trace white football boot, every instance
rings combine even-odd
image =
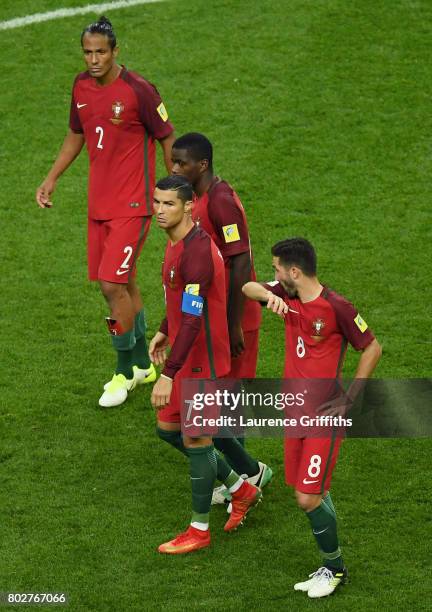
[[[135,378],[129,380],[122,374],[114,374],[112,380],[104,386],[104,392],[99,400],[99,405],[103,407],[114,407],[123,404],[128,397],[128,392],[133,390],[136,386],[136,382]]]
[[[293,590],[297,590],[307,592],[310,598],[318,598],[327,596],[333,593],[339,584],[345,584],[347,577],[347,572],[345,568],[342,570],[333,572],[329,569],[325,567],[320,567],[316,572],[312,573],[307,581],[296,583]]]

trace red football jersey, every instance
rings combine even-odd
[[[70,113],[70,127],[72,131],[84,134],[90,160],[89,181],[89,217],[96,220],[107,220],[120,217],[145,216],[153,214],[152,197],[155,181],[155,139],[161,139],[169,135],[173,130],[163,103],[155,87],[139,75],[122,67],[120,75],[109,85],[101,86],[86,72],[79,74],[75,80],[72,93]]]
[[[283,298],[290,309],[285,316],[285,338],[286,342],[284,378],[335,378],[340,377],[348,342],[357,350],[363,350],[374,340],[374,336],[354,306],[342,296],[329,289],[324,287],[319,297],[312,301],[304,303],[299,299],[290,299],[279,282],[274,282],[263,285],[266,289]]]
[[[231,280],[231,257],[249,251],[252,265],[250,280],[256,280],[248,228],[244,209],[238,196],[228,183],[218,178],[215,178],[208,191],[199,198],[194,199],[192,214],[192,219],[198,224],[210,235],[222,254],[225,264],[225,275],[227,296],[229,295]],[[259,329],[261,321],[261,308],[257,302],[246,299],[242,319],[242,331],[251,331]]]
[[[205,231],[195,225],[185,238],[172,246],[168,240],[162,271],[166,300],[167,317],[161,327],[161,331],[168,334],[172,350],[164,368],[163,373],[171,377],[184,366],[184,371],[188,371],[192,377],[203,378],[221,377],[227,374],[230,368],[230,350],[227,324],[223,259],[219,250]]]

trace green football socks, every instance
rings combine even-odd
[[[146,328],[144,309],[142,309],[136,314],[134,323],[135,345],[133,349],[133,365],[137,366],[141,369],[148,369],[150,366],[150,362],[145,334]]]
[[[239,440],[233,437],[224,437],[222,438],[214,438],[214,445],[217,450],[223,453],[225,460],[234,471],[241,475],[245,474],[249,477],[256,475],[259,471],[259,466],[257,461],[253,458],[248,453],[239,442]]]
[[[133,349],[135,345],[135,340],[134,329],[120,335],[111,335],[113,346],[117,353],[117,365],[115,373],[118,374],[123,374],[126,378],[130,380],[134,377],[133,368],[134,363],[133,358]]]
[[[164,430],[158,427],[157,427],[156,431],[160,439],[168,443],[185,455],[188,456],[188,454],[183,442],[183,438],[180,431],[172,431]]]
[[[330,569],[335,569],[339,570],[344,568],[344,564],[339,545],[337,533],[337,528],[336,515],[333,509],[330,508],[324,500],[323,500],[319,506],[310,512],[305,512],[311,524],[312,531],[324,560],[324,565]]]
[[[188,448],[186,450],[189,457],[190,465],[190,474],[192,494],[192,523],[198,523],[202,525],[208,524],[214,483],[216,478],[217,466],[217,459],[213,444],[208,446]]]
[[[326,492],[328,493],[323,497],[322,502],[323,503],[332,511],[336,519],[336,512],[331,496],[330,492]]]
[[[215,452],[217,461],[217,479],[223,483],[229,491],[233,486],[236,489],[240,488],[241,484],[244,482],[242,478],[235,471],[231,469],[230,465],[219,455]]]

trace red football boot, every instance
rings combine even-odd
[[[157,548],[160,553],[175,554],[181,554],[190,552],[209,546],[211,541],[209,528],[205,531],[197,529],[190,525],[189,525],[188,529],[184,532],[180,534],[170,541],[162,544]]]
[[[257,487],[245,481],[235,493],[232,493],[232,509],[230,517],[224,527],[224,530],[228,532],[233,530],[243,523],[245,517],[249,510],[261,501],[262,495],[261,490]]]

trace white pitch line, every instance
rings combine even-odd
[[[0,22],[0,30],[12,29],[46,21],[79,15],[90,13],[102,13],[107,11],[139,5],[160,2],[164,0],[118,0],[113,2],[108,2],[72,8],[63,8],[48,12],[35,14]]]

